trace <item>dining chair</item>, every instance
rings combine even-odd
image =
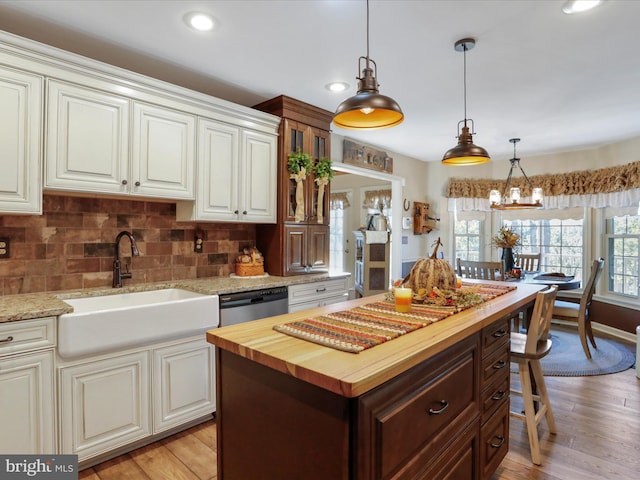
[[[516,261],[518,265],[523,271],[536,272],[540,270],[541,252],[536,254],[521,254],[517,255]]]
[[[503,262],[480,262],[464,260],[457,258],[457,270],[460,277],[476,279],[495,280],[504,281],[505,279]]]
[[[556,300],[553,309],[553,319],[577,322],[579,335],[586,358],[591,359],[592,357],[587,341],[587,336],[594,349],[597,349],[591,326],[590,309],[593,295],[598,281],[601,275],[604,263],[604,259],[600,258],[593,261],[589,278],[584,288],[579,304],[566,301]]]
[[[520,412],[510,411],[511,416],[525,421],[530,447],[532,462],[537,465],[541,464],[540,446],[538,432],[538,426],[544,417],[550,433],[555,434],[557,429],[544,379],[540,360],[550,352],[552,346],[552,342],[549,337],[549,333],[554,301],[556,297],[558,287],[554,285],[545,290],[537,293],[532,316],[527,333],[511,332],[511,361],[517,364],[521,387],[521,391],[511,387],[511,393],[523,397],[524,413]],[[532,382],[532,376],[535,383],[536,394]]]

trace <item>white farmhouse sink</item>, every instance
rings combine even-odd
[[[172,339],[202,334],[207,330],[219,326],[219,304],[217,295],[205,295],[179,289],[165,289],[152,291],[128,293],[63,300],[74,308],[74,313],[60,315],[58,325],[58,354],[64,359],[109,352]]]

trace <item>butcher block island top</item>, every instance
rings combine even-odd
[[[520,310],[532,302],[541,286],[518,284],[516,289],[475,307],[470,308],[420,329],[355,354],[320,345],[275,331],[273,326],[356,307],[385,299],[383,294],[354,300],[208,331],[207,341],[222,349],[254,362],[347,398],[357,397],[369,391],[443,351],[513,312]],[[497,283],[482,280],[474,283]]]

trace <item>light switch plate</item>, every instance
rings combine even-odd
[[[413,217],[408,216],[406,217],[402,217],[402,228],[405,229],[411,229],[413,226]]]

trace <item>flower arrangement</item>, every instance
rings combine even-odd
[[[512,230],[504,226],[500,228],[498,233],[491,238],[491,243],[497,248],[514,248],[520,245],[520,235],[516,234]]]

